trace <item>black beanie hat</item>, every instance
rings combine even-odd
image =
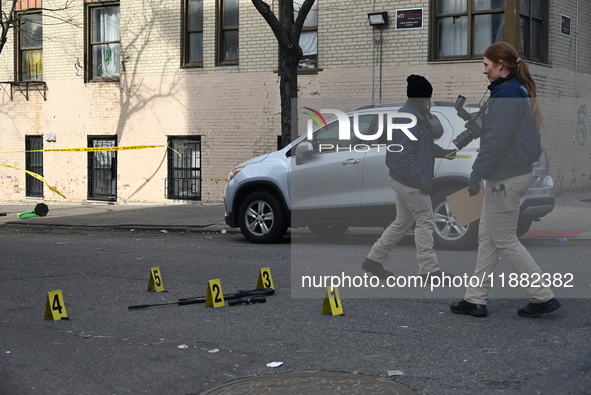
[[[431,98],[433,90],[432,86],[428,80],[423,76],[411,74],[407,79],[407,98]]]

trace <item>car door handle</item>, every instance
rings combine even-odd
[[[342,162],[342,165],[350,165],[359,163],[359,160],[351,158],[352,159],[345,160],[347,161]]]

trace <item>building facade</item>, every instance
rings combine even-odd
[[[21,203],[38,199],[60,203],[108,202],[132,203],[220,202],[228,171],[240,162],[276,149],[281,126],[277,42],[272,31],[250,0],[200,0],[116,1],[16,0],[17,18],[0,56],[0,203]],[[478,103],[486,91],[487,81],[482,72],[482,52],[493,41],[509,41],[519,48],[538,84],[538,93],[545,117],[543,140],[558,194],[591,190],[591,138],[586,138],[591,91],[591,3],[574,0],[450,0],[384,1],[318,0],[307,19],[300,42],[303,50],[298,92],[301,103],[308,99],[361,98],[376,103],[404,98],[407,74],[423,74],[434,84],[434,100],[453,100],[460,94]],[[386,26],[371,26],[367,14],[387,12]],[[276,16],[281,1],[268,2]],[[4,10],[10,9],[11,1],[2,0]]]

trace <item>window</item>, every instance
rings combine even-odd
[[[201,200],[201,159],[200,136],[185,136],[181,137],[169,137],[169,145],[171,148],[168,152],[168,176],[165,187],[166,193],[166,198],[171,199],[194,200]]]
[[[238,64],[239,50],[239,0],[219,0],[220,20],[218,27],[218,62],[220,65],[229,64]]]
[[[541,61],[545,61],[546,34],[545,30],[546,0],[520,0],[519,37],[519,48],[520,56],[530,60]]]
[[[433,60],[474,59],[480,59],[488,46],[493,43],[506,40],[518,49],[525,59],[541,61],[546,61],[547,45],[547,34],[545,24],[547,17],[547,1],[543,0],[432,0],[432,12],[434,19],[432,30],[432,49],[431,56]]]
[[[88,199],[94,200],[113,201],[117,201],[117,176],[118,172],[117,165],[117,151],[92,151],[88,153]],[[117,146],[117,136],[88,136],[88,147],[93,148],[108,148]]]
[[[120,74],[120,11],[118,3],[117,5],[111,5],[91,6],[88,10],[88,17],[89,41],[87,57],[88,59],[88,80],[93,81],[118,81]]]
[[[20,81],[43,81],[43,37],[42,14],[38,12],[36,13],[25,13],[21,14],[18,20],[17,39],[17,79]]]
[[[489,45],[495,42],[504,41],[505,20],[504,9],[504,0],[437,0],[435,11],[436,18],[435,25],[436,44],[435,53],[435,59],[458,58],[475,58],[480,57]]]
[[[184,56],[183,63],[184,66],[203,66],[203,0],[185,0],[185,26],[184,47],[183,52]]]
[[[317,71],[317,48],[318,32],[317,1],[309,11],[309,12],[304,23],[300,37],[299,43],[304,55],[300,60],[298,66],[299,70],[312,70]],[[303,2],[303,0],[294,0],[294,18],[296,18]]]
[[[27,135],[25,138],[25,150],[27,151],[25,154],[26,170],[33,172],[42,176],[43,174],[43,152],[39,152],[43,149],[43,143],[42,136],[36,135]],[[42,181],[27,174],[26,177],[26,197],[43,197],[43,185]],[[28,152],[30,151],[40,151],[38,152]]]

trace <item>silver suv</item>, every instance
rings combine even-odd
[[[257,243],[273,243],[282,239],[289,227],[308,227],[315,235],[323,237],[343,235],[349,227],[386,227],[395,217],[395,194],[390,185],[385,159],[386,149],[397,149],[387,146],[385,133],[372,141],[361,139],[352,131],[350,141],[343,140],[339,133],[339,123],[336,117],[324,127],[314,129],[312,140],[306,133],[281,150],[254,158],[237,166],[230,172],[224,194],[226,212],[225,221],[231,227],[240,227],[242,233],[249,241]],[[458,226],[446,200],[446,196],[468,185],[470,172],[480,143],[475,139],[457,154],[469,156],[452,160],[436,159],[432,201],[436,220],[435,241],[437,248],[457,250],[471,248],[477,244],[478,220],[466,226]],[[547,156],[544,151],[538,162],[534,163],[532,184],[522,199],[518,229],[518,236],[524,235],[533,223],[553,210],[555,201],[553,180],[548,174]],[[456,148],[451,141],[465,130],[465,121],[458,116],[453,104],[435,102],[431,109],[436,143],[446,149]],[[403,104],[368,106],[349,114],[350,124],[358,127],[357,131],[366,136],[376,135],[380,127],[380,118],[397,111]],[[467,107],[468,112],[476,112],[478,107]]]

